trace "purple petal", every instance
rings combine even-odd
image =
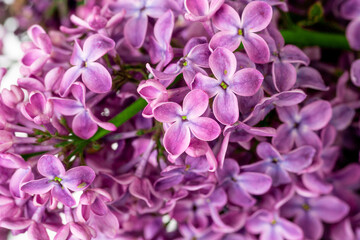
[[[79,166],[68,170],[62,178],[63,180],[61,184],[73,191],[81,191],[86,189],[93,181],[95,177],[95,173],[90,167],[84,166]]]
[[[75,199],[73,197],[68,189],[57,184],[52,188],[51,194],[55,199],[67,206],[70,207],[74,206],[76,203]]]
[[[61,96],[65,96],[68,92],[72,84],[78,79],[82,72],[82,70],[79,66],[76,66],[69,68],[65,73],[61,82],[60,87],[60,92]]]
[[[296,132],[295,137],[295,142],[298,147],[300,146],[309,145],[313,147],[318,151],[321,149],[322,144],[320,139],[318,135],[314,132],[308,128],[304,127],[306,128],[301,128]]]
[[[311,88],[317,90],[326,91],[330,88],[326,86],[322,77],[320,73],[315,69],[311,67],[303,67],[299,69],[298,69],[297,73],[296,86],[302,87],[305,88]]]
[[[288,171],[298,173],[308,166],[312,163],[312,160],[315,155],[316,151],[313,147],[307,146],[303,146],[296,149],[285,155],[284,156],[284,160],[281,164],[282,167]]]
[[[337,130],[342,131],[340,130],[345,130],[352,122],[355,115],[355,110],[352,108],[344,104],[341,104],[334,107],[333,108],[333,112],[332,116],[331,123]]]
[[[302,102],[306,97],[306,94],[301,90],[290,90],[292,91],[283,92],[276,95],[275,100],[276,105],[280,107],[285,106],[292,106]]]
[[[183,111],[189,120],[200,116],[203,115],[207,108],[208,107],[209,99],[208,95],[203,91],[199,89],[195,89],[191,91],[184,97],[183,104]]]
[[[30,240],[50,240],[50,239],[44,226],[40,223],[38,223],[34,221],[30,226],[27,232],[29,239]]]
[[[261,209],[257,211],[254,214],[248,218],[246,225],[246,230],[253,234],[258,234],[262,232],[268,227],[268,223],[272,221],[273,217],[271,213],[266,210],[262,209]]]
[[[325,194],[329,194],[333,189],[333,187],[331,183],[325,182],[326,180],[324,179],[315,172],[316,173],[306,173],[301,176],[302,181],[305,187],[309,189],[311,191],[315,193]]]
[[[164,102],[166,103],[161,103],[156,106],[153,110],[154,116],[155,119],[160,122],[171,123],[177,120],[181,114],[182,112],[181,106],[179,104],[172,102]]]
[[[282,107],[278,107],[276,108],[278,115],[279,119],[283,122],[291,124],[296,122],[296,121],[298,117],[298,106],[296,105],[292,105],[294,106]]]
[[[103,216],[108,212],[108,208],[106,204],[101,200],[98,198],[96,198],[94,202],[91,206],[91,210],[97,215]]]
[[[281,61],[285,62],[294,63],[300,63],[306,65],[310,64],[310,60],[306,54],[297,47],[293,45],[285,45],[287,46],[283,47],[280,53]]]
[[[174,155],[178,155],[184,152],[188,147],[190,143],[190,132],[189,128],[185,126],[182,122],[178,121],[173,124],[170,127],[166,132],[164,136],[164,146],[167,151],[171,154]]]
[[[213,50],[218,48],[221,47],[228,49],[231,51],[235,51],[240,45],[241,41],[243,38],[242,36],[237,34],[236,32],[225,31],[221,31],[217,33],[211,38],[209,45],[212,50],[213,48]]]
[[[265,160],[268,159],[273,159],[275,158],[279,160],[282,159],[282,158],[279,152],[269,143],[265,142],[261,142],[257,147],[256,151],[259,157]]]
[[[351,66],[350,73],[351,79],[354,85],[360,87],[360,59],[359,59],[355,61],[354,61]]]
[[[217,171],[217,175],[220,183],[221,183],[227,179],[229,179],[234,176],[238,174],[240,170],[238,163],[233,159],[229,159],[225,159],[225,160],[223,168],[219,168]]]
[[[215,13],[212,19],[215,26],[217,28],[221,30],[236,32],[240,27],[240,19],[239,15],[233,8],[226,4],[223,4],[219,10]]]
[[[22,230],[28,228],[29,226],[33,221],[33,220],[21,218],[19,219],[11,219],[5,218],[0,221],[0,227],[12,230]]]
[[[360,30],[360,18],[356,18],[347,25],[346,34],[347,39],[351,48],[355,50],[360,50],[360,41],[358,37],[358,34]]]
[[[77,114],[84,110],[84,108],[82,104],[77,101],[71,99],[55,98],[51,98],[51,102],[52,102],[55,109],[57,111],[63,115],[66,116],[72,116]]]
[[[246,52],[250,59],[255,63],[266,63],[269,61],[270,57],[270,52],[268,47],[264,39],[263,39],[258,35],[254,33],[248,33],[243,39],[243,44]]]
[[[85,99],[86,91],[85,87],[82,83],[76,82],[78,83],[74,83],[71,88],[71,92],[74,98],[80,103],[84,106],[85,106]]]
[[[232,203],[242,207],[248,207],[253,206],[256,202],[256,200],[243,189],[240,185],[233,182],[229,185],[228,192],[229,201]]]
[[[305,213],[295,219],[295,223],[301,227],[303,231],[305,239],[320,239],[323,234],[324,229],[322,224],[318,217],[313,216],[310,214]]]
[[[235,73],[231,82],[229,82],[229,86],[233,92],[234,91],[237,95],[244,96],[252,96],[258,91],[261,86],[264,77],[263,76],[260,72],[255,69],[250,68],[246,68],[246,69],[239,70],[239,71]]]
[[[211,141],[215,139],[220,135],[221,131],[220,127],[216,121],[210,118],[204,117],[198,117],[200,118],[193,119],[190,121],[191,125],[189,125],[189,127],[191,131],[195,136],[197,138],[204,141]]]
[[[340,6],[341,6],[340,11],[342,19],[343,18],[350,20],[357,18],[359,15],[360,17],[360,2],[357,0],[348,0],[343,2],[342,2]]]
[[[190,39],[189,39],[184,47],[183,52],[183,56],[185,56],[189,55],[189,53],[195,46],[200,45],[207,43],[207,38],[205,37],[194,37]]]
[[[303,239],[303,232],[301,228],[292,222],[289,221],[283,218],[282,218],[277,221],[280,227],[278,228],[281,235],[286,239]]]
[[[154,35],[156,39],[160,44],[161,46],[165,46],[170,43],[173,30],[174,26],[174,16],[172,11],[170,10],[169,10],[159,18],[156,23],[154,27]]]
[[[339,221],[347,215],[349,211],[349,207],[346,203],[339,199],[333,196],[325,196],[320,198],[313,202],[311,209],[316,212],[317,216],[323,221],[327,223],[335,223]]]
[[[211,54],[208,43],[203,43],[205,44],[200,44],[192,48],[188,54],[187,57],[189,59],[195,64],[201,67],[208,68],[209,66],[209,58]]]
[[[232,91],[228,90],[226,91],[222,91],[217,95],[216,96],[213,103],[213,112],[215,116],[218,121],[225,125],[230,125],[234,123],[239,119],[239,115],[238,102],[236,96]]]
[[[75,134],[79,137],[84,139],[88,139],[94,135],[98,128],[97,124],[92,120],[88,111],[86,110],[83,111],[75,116],[72,123],[72,128]]]
[[[246,173],[242,173],[237,177],[237,181],[241,186],[242,188],[251,194],[258,195],[264,194],[266,192],[270,189],[272,182],[272,181],[270,177],[264,174],[258,173],[244,172]]]
[[[33,180],[28,182],[21,186],[21,190],[29,194],[42,194],[46,193],[51,190],[54,186],[54,184],[48,181],[50,180],[46,178],[44,178],[37,180]]]
[[[253,32],[257,32],[262,30],[266,28],[269,24],[272,18],[272,9],[270,5],[265,2],[261,1],[255,1],[247,4],[243,11],[241,19],[242,19],[242,26],[246,31]]]
[[[236,59],[234,54],[229,50],[225,48],[219,47],[210,55],[209,60],[209,65],[213,73],[218,80],[221,81],[232,78],[235,72],[236,68]]]
[[[279,61],[275,61],[273,64],[272,69],[273,81],[276,88],[279,92],[287,91],[293,87],[296,81],[297,76],[295,67],[290,63],[286,62]]]
[[[45,89],[48,90],[53,90],[57,91],[64,74],[64,72],[65,72],[63,67],[58,67],[51,69],[45,76],[44,81]]]
[[[36,91],[34,90],[43,91],[45,90],[44,86],[39,80],[32,78],[19,78],[17,81],[18,85],[22,88],[24,88],[30,91]]]
[[[47,154],[45,155],[44,155],[39,159],[37,164],[37,168],[40,174],[52,180],[53,178],[57,176],[58,177],[63,176],[65,173],[65,169],[61,161],[56,157],[52,155]]]
[[[74,48],[70,59],[70,63],[73,65],[78,66],[80,67],[86,59],[82,50],[77,39],[76,41],[75,39],[74,44]]]
[[[198,16],[204,16],[208,13],[209,9],[209,2],[206,0],[185,0],[184,3],[186,10],[193,15]]]
[[[277,130],[276,136],[272,138],[272,143],[279,151],[284,152],[288,151],[293,147],[295,140],[295,138],[293,134],[292,133],[293,129],[290,125],[286,124],[283,124],[279,126]]]
[[[222,90],[220,88],[220,82],[217,80],[213,78],[207,76],[201,73],[197,73],[194,78],[194,79],[191,84],[191,89],[200,89],[206,92],[210,98],[213,97],[214,97],[218,90]]]
[[[83,68],[82,77],[82,79],[87,88],[93,92],[98,93],[104,93],[108,92],[111,88],[112,84],[112,79],[110,74],[104,66],[98,63],[94,62],[93,63],[89,63],[88,62],[87,67]]]
[[[149,184],[150,184],[147,179],[144,179],[134,178],[134,181],[130,184],[129,188],[129,192],[134,196],[144,201],[145,201],[148,206],[152,206],[152,203],[150,193]]]
[[[140,48],[143,44],[146,35],[148,22],[148,18],[145,14],[141,14],[137,17],[133,17],[129,19],[125,25],[124,31],[125,39],[135,48]],[[136,29],[136,31],[133,30]]]
[[[310,129],[314,130],[318,130],[326,126],[330,120],[332,116],[332,111],[330,103],[326,101],[320,100],[317,101],[307,105],[303,108],[301,109],[300,114],[302,118],[301,122],[302,124],[306,124]]]
[[[113,49],[115,45],[115,42],[111,39],[102,35],[98,34],[94,34],[87,38],[84,43],[83,48],[84,60],[86,61],[93,62],[100,58],[104,55],[109,51]]]

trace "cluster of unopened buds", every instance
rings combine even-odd
[[[26,31],[30,41],[22,43],[21,76],[11,88],[1,90],[0,102],[0,240],[10,235],[25,234],[23,239],[44,240],[52,238],[57,240],[120,239],[252,240],[292,240],[311,239],[360,240],[360,172],[359,155],[360,61],[350,57],[340,71],[320,61],[311,51],[286,43],[278,27],[279,21],[289,6],[281,0],[261,1],[189,0],[105,0],[87,2],[69,17],[70,21],[58,29],[47,30],[47,26],[33,25]],[[360,0],[345,0],[338,6],[337,15],[350,21],[345,33],[352,49],[360,50]],[[6,75],[6,68],[0,68],[0,79]]]

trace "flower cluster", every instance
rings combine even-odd
[[[360,50],[360,0],[341,0],[325,12],[320,3],[311,5],[307,19],[283,32],[284,22],[290,25],[293,14],[302,15],[303,10],[295,11],[297,4],[276,0],[237,0],[89,0],[68,8],[60,22],[52,23],[47,15],[56,6],[46,1],[34,4],[45,12],[43,27],[36,23],[27,29],[27,41],[22,42],[21,75],[16,84],[1,90],[0,97],[0,239],[10,235],[26,234],[26,239],[47,240],[52,232],[55,240],[80,239],[196,239],[229,240],[234,239],[291,240],[312,239],[356,240],[360,238],[360,169],[359,156],[360,60],[355,60],[354,53],[349,51],[339,53],[339,59],[326,61],[329,50],[318,47],[302,48],[301,36],[313,33],[302,28],[325,24],[317,18],[331,17],[342,19],[337,28],[343,29],[344,34],[335,34],[334,45],[345,40],[345,49]],[[0,66],[0,80],[6,78],[7,69]],[[314,32],[317,41],[327,34]],[[289,36],[299,33],[300,42]],[[0,54],[2,49],[2,36],[0,31]],[[329,48],[329,38],[323,44]]]

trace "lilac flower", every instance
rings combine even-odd
[[[86,39],[83,46],[82,50],[77,40],[74,44],[74,49],[71,57],[70,62],[73,66],[66,71],[63,77],[60,87],[60,94],[63,96],[67,94],[72,84],[81,76],[84,83],[90,90],[96,93],[101,93],[108,92],[111,88],[112,84],[112,80],[110,75],[107,69],[102,65],[96,61],[109,51],[113,49],[116,43],[111,39],[99,34],[95,34]]]
[[[303,146],[292,151],[286,154],[281,155],[271,144],[265,142],[261,142],[257,147],[257,154],[264,160],[248,165],[244,166],[241,168],[250,171],[261,172],[271,176],[273,186],[278,186],[282,184],[291,183],[291,179],[288,172],[299,173],[304,169],[310,165],[315,154],[315,149],[309,146]]]
[[[332,115],[332,111],[330,103],[326,101],[322,100],[318,100],[309,104],[302,108],[300,112],[299,111],[298,106],[284,107],[277,107],[277,110],[280,120],[284,122],[283,124],[279,126],[277,130],[277,134],[272,140],[273,145],[281,152],[289,151],[293,146],[295,141],[297,146],[310,145],[314,147],[318,150],[321,146],[321,142],[318,136],[314,131],[319,130],[326,126],[330,120]]]
[[[191,133],[197,138],[204,141],[211,141],[218,137],[221,131],[219,125],[213,119],[205,117],[200,117],[206,110],[208,106],[208,97],[206,93],[200,90],[193,90],[185,96],[182,107],[176,103],[170,102],[160,103],[154,110],[154,116],[156,120],[165,123],[171,123],[171,126],[167,130],[164,136],[164,147],[171,155],[179,155],[187,149],[190,143]],[[196,101],[197,105],[193,105]]]
[[[354,61],[351,66],[350,75],[352,81],[355,86],[360,87],[360,59],[359,59],[355,61]]]
[[[29,36],[32,41],[33,46],[27,50],[21,61],[23,65],[21,71],[25,74],[23,75],[28,75],[36,73],[43,67],[50,57],[52,50],[52,45],[51,41],[49,37],[46,33],[43,28],[38,25],[34,25],[29,28],[27,32]]]
[[[285,217],[295,217],[294,222],[301,227],[304,233],[304,238],[315,239],[320,239],[323,234],[324,228],[322,222],[329,223],[334,223],[338,222],[348,214],[349,208],[347,204],[334,196],[328,195],[315,198],[306,198],[296,195],[282,207],[281,211]]]
[[[265,240],[284,240],[282,239],[290,240],[294,240],[303,239],[303,232],[301,228],[295,224],[281,217],[276,213],[267,211],[267,210],[260,209],[253,214],[248,220],[246,224],[246,229],[251,233],[256,234],[260,234],[260,239]]]
[[[57,232],[54,238],[54,240],[75,239],[80,239],[89,240],[96,237],[96,231],[90,227],[85,223],[77,222],[69,222],[60,228]]]
[[[296,67],[292,64],[300,64],[309,65],[310,59],[299,48],[293,45],[286,45],[283,38],[281,34],[274,26],[270,25],[269,30],[270,36],[265,38],[267,40],[272,57],[273,64],[272,65],[272,71],[273,83],[275,87],[278,92],[287,91],[293,87],[297,79]]]
[[[63,165],[60,160],[56,157],[52,155],[43,155],[38,161],[37,168],[40,174],[46,178],[30,181],[21,186],[21,190],[27,193],[32,194],[43,194],[47,192],[51,191],[51,195],[57,200],[61,202],[67,206],[72,206],[76,203],[69,190],[75,191],[79,191],[84,190],[91,184],[95,177],[94,171],[89,167],[85,166],[75,167],[67,171],[66,172]]]
[[[296,82],[294,86],[294,88],[300,87],[303,88],[309,88],[318,90],[323,91],[328,91],[330,87],[326,87],[326,86],[322,77],[318,70],[314,68],[305,66],[298,69],[297,72]]]
[[[167,65],[171,61],[173,57],[173,50],[170,44],[171,39],[174,26],[174,16],[172,11],[168,10],[165,14],[158,19],[154,27],[154,37],[151,36],[150,39],[149,53],[151,60],[152,64],[158,63],[157,69],[162,69],[162,67]]]
[[[53,114],[53,107],[52,103],[48,101],[44,95],[41,92],[37,91],[36,92],[32,92],[29,97],[29,102],[23,105],[21,109],[23,115],[28,119],[33,121],[37,124],[41,125],[45,125],[50,123],[50,120]]]
[[[194,37],[189,40],[186,44],[183,50],[183,57],[175,64],[171,64],[164,70],[167,72],[160,72],[154,69],[147,65],[148,70],[154,75],[154,77],[160,80],[165,80],[163,81],[168,82],[173,79],[182,72],[185,82],[189,87],[195,76],[198,72],[205,74],[207,73],[201,68],[209,68],[209,57],[211,53],[209,49],[208,44],[206,38],[200,37]],[[169,72],[171,68],[174,71]]]
[[[148,16],[155,18],[159,18],[171,7],[177,6],[172,0],[167,1],[159,0],[135,0],[133,1],[121,0],[114,3],[110,4],[110,9],[116,12],[125,9],[126,13],[125,17],[130,17],[127,21],[125,25],[124,30],[125,39],[135,48],[140,48],[143,44],[145,39],[148,23]]]
[[[255,33],[266,28],[272,19],[272,9],[270,5],[265,2],[259,1],[254,1],[247,4],[243,11],[241,19],[236,11],[228,5],[224,4],[216,13],[213,18],[214,25],[221,31],[213,36],[210,42],[210,47],[214,50],[219,47],[225,47],[232,51],[236,50],[240,45],[241,41],[243,44],[246,52],[251,60],[257,63],[265,63],[269,61],[270,53],[269,48],[266,43],[265,40]]]
[[[209,65],[216,79],[207,76],[199,72],[195,77],[191,85],[193,89],[202,89],[211,97],[215,96],[213,106],[213,111],[217,120],[226,125],[229,125],[235,123],[239,117],[238,101],[236,95],[243,96],[251,96],[255,94],[261,86],[263,78],[262,74],[255,69],[247,68],[235,72],[236,68],[236,59],[233,53],[229,50],[225,48],[217,48],[211,55],[209,59]]]
[[[185,18],[186,18],[191,21],[205,21],[210,19],[218,10],[223,4],[225,0],[210,0],[212,1],[206,0],[185,0],[184,3],[187,13],[185,13]]]
[[[235,160],[231,159],[225,159],[224,166],[222,169],[218,169],[217,174],[219,181],[219,183],[224,185],[224,187],[227,191],[228,197],[230,202],[236,205],[243,207],[250,207],[254,205],[257,201],[250,195],[262,195],[270,189],[272,182],[271,178],[265,174],[259,173],[248,172],[240,173],[240,169],[238,164]]]
[[[100,121],[86,106],[85,99],[85,88],[83,84],[79,83],[72,84],[71,91],[73,96],[75,100],[71,99],[59,98],[54,97],[50,99],[54,106],[57,111],[65,116],[74,116],[72,123],[72,128],[75,134],[80,137],[84,139],[88,139],[94,135],[97,130],[99,126],[110,131],[116,130],[116,126],[111,123],[105,122]]]

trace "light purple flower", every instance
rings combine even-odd
[[[81,76],[83,81],[87,88],[92,91],[96,93],[103,93],[107,92],[111,89],[112,83],[112,79],[110,74],[106,68],[102,65],[96,61],[109,51],[113,49],[116,43],[111,39],[99,34],[95,34],[87,38],[85,41],[82,50],[77,39],[74,44],[74,49],[71,57],[70,62],[73,66],[66,71],[63,77],[60,87],[60,94],[63,96],[67,94],[72,84]]]
[[[26,103],[22,106],[21,111],[24,116],[28,119],[35,122],[36,124],[41,125],[45,125],[50,123],[50,120],[53,114],[53,107],[52,103],[48,100],[46,98],[43,93],[42,93],[38,91],[34,91],[36,92],[31,92],[29,98],[29,102]]]
[[[213,36],[210,42],[210,47],[214,50],[219,47],[225,47],[234,52],[239,46],[242,41],[246,52],[251,60],[256,63],[265,63],[269,61],[270,56],[270,52],[265,40],[255,33],[266,28],[272,19],[272,9],[270,5],[265,2],[259,1],[253,1],[246,5],[243,11],[241,20],[238,13],[231,7],[225,4],[217,11],[213,18],[213,23],[220,31]]]
[[[301,228],[295,224],[286,219],[281,217],[277,213],[271,212],[263,209],[259,209],[261,210],[256,211],[253,215],[249,217],[246,224],[246,228],[250,233],[255,234],[261,234],[259,239],[264,240],[298,240],[303,239],[303,232]]]
[[[212,78],[200,73],[196,75],[191,85],[193,89],[201,89],[207,93],[211,97],[215,96],[213,104],[213,111],[217,120],[226,125],[234,124],[239,118],[239,111],[237,95],[242,96],[252,96],[258,91],[262,83],[263,77],[261,73],[255,69],[249,68],[243,69],[236,72],[236,59],[234,55],[229,49],[219,47],[211,55],[209,59],[209,64],[212,71],[216,78]]]
[[[324,230],[323,222],[332,224],[338,222],[346,216],[349,212],[349,208],[347,204],[334,196],[328,195],[315,198],[306,198],[296,195],[285,204],[281,209],[283,216],[291,218],[294,217],[294,222],[301,227],[304,233],[304,237],[310,239],[319,239],[322,237]]]
[[[222,169],[217,169],[217,176],[220,184],[223,184],[225,189],[226,189],[229,201],[234,204],[243,207],[250,207],[254,205],[257,201],[250,195],[261,195],[268,191],[271,187],[272,181],[270,177],[264,174],[260,173],[246,172],[240,173],[240,169],[238,164],[235,160],[231,159],[225,159],[224,165]]]
[[[291,183],[291,179],[289,173],[290,172],[299,174],[304,169],[310,165],[315,154],[315,149],[309,146],[303,146],[296,149],[286,154],[281,155],[272,145],[266,142],[261,142],[257,147],[257,153],[263,160],[252,164],[243,166],[242,169],[249,171],[261,172],[271,176],[273,186],[278,186],[282,184]]]
[[[184,3],[185,8],[187,12],[184,16],[185,16],[185,18],[191,21],[205,21],[210,19],[223,4],[225,0],[185,0]]]
[[[93,181],[95,177],[95,173],[90,167],[84,166],[75,167],[67,171],[65,169],[61,161],[56,157],[52,155],[44,155],[38,160],[37,167],[40,174],[46,178],[30,181],[21,186],[21,190],[27,193],[32,194],[43,194],[51,191],[51,195],[57,200],[61,202],[67,206],[72,206],[76,204],[75,200],[71,194],[69,190],[76,191],[81,191],[86,189]]]
[[[84,85],[81,83],[76,83],[72,85],[71,90],[72,94],[75,99],[69,99],[52,97],[50,99],[56,110],[58,112],[65,116],[74,116],[72,123],[72,129],[76,135],[84,139],[88,139],[94,135],[97,130],[99,126],[107,130],[112,131],[116,130],[116,126],[112,123],[100,121],[91,111],[86,105],[85,100],[85,95],[86,91]]]
[[[148,16],[154,18],[159,18],[171,7],[176,7],[176,3],[171,0],[135,0],[131,1],[125,0],[120,0],[115,3],[110,3],[110,9],[116,12],[126,9],[125,17],[130,17],[127,21],[124,28],[124,32],[125,38],[131,46],[135,48],[139,48],[143,45],[145,38],[147,30],[148,24]]]
[[[299,111],[298,106],[296,105],[289,107],[277,107],[278,115],[283,124],[278,127],[276,136],[272,140],[273,145],[281,152],[289,151],[296,142],[296,146],[310,145],[314,147],[318,150],[321,146],[321,142],[319,136],[313,131],[319,130],[326,126],[330,120],[332,115],[332,109],[329,102],[322,100],[318,100],[307,105]]]
[[[200,90],[193,90],[185,96],[182,108],[178,103],[170,102],[160,103],[154,110],[154,116],[156,120],[165,123],[171,123],[171,126],[167,130],[164,136],[164,147],[171,155],[179,155],[187,149],[190,143],[191,133],[197,138],[204,141],[211,141],[217,138],[220,134],[221,130],[217,122],[210,118],[206,117],[199,117],[204,114],[208,106],[208,95],[204,92]]]

